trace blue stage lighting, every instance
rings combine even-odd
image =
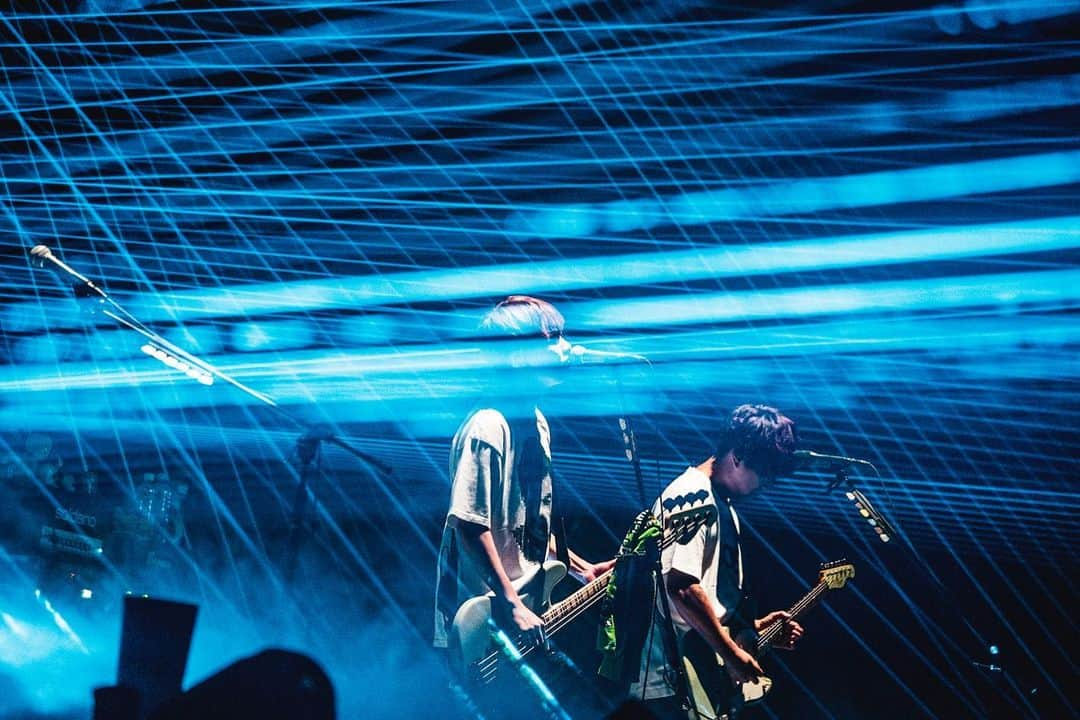
[[[826,177],[688,193],[660,200],[663,221],[677,225],[689,226],[746,219],[905,203],[1070,184],[1080,181],[1080,151],[1059,152],[833,177]],[[560,220],[559,212],[578,218],[590,217],[588,209],[578,205],[545,208],[512,216],[506,230],[516,235],[544,237],[585,237],[614,229],[601,226],[594,234],[592,223]],[[617,224],[621,232],[638,229],[630,223],[621,200],[615,207],[619,212]],[[599,218],[608,217],[611,206],[603,205],[593,208]],[[654,200],[645,198],[647,208]],[[651,217],[643,212],[640,217]]]
[[[447,444],[464,415],[501,394],[528,415],[533,380],[544,385],[559,506],[573,535],[607,553],[665,480],[714,450],[721,409],[743,402],[773,403],[797,419],[804,446],[872,460],[882,477],[857,477],[865,520],[823,472],[803,470],[745,506],[743,529],[772,567],[763,567],[775,598],[834,546],[852,546],[864,580],[810,622],[830,626],[841,654],[785,672],[770,712],[781,717],[984,716],[1004,707],[1023,717],[1067,716],[1071,649],[1059,630],[1070,626],[1080,498],[1075,490],[1080,283],[1078,0],[940,0],[924,4],[635,2],[455,2],[52,0],[0,12],[0,221],[10,242],[0,277],[0,487],[10,511],[0,543],[0,652],[3,710],[26,716],[88,715],[89,690],[113,671],[97,617],[115,593],[156,594],[154,580],[204,603],[213,631],[193,655],[194,671],[208,670],[239,644],[304,643],[342,683],[341,716],[403,717],[416,701],[409,678],[441,678],[442,660],[426,650],[438,529],[445,519]],[[138,479],[165,470],[188,489],[184,530],[168,523],[138,549],[155,555],[141,567],[106,536],[85,557],[101,575],[34,577],[29,565],[43,517],[72,522],[71,488],[100,488],[102,531],[124,533],[124,511],[150,519]],[[510,369],[509,347],[477,337],[477,321],[510,293],[550,299],[567,318],[567,339],[598,351],[643,355],[650,360],[534,367],[526,382]],[[1009,677],[1040,679],[1038,695],[970,683],[972,650],[995,656],[1000,627],[1010,628]],[[298,435],[321,435],[323,425],[394,468],[390,478],[327,445],[303,477],[294,458]],[[80,299],[88,285],[26,250],[43,243],[131,313]],[[934,575],[957,590],[971,624],[938,621]],[[635,420],[645,487],[623,455],[618,420]],[[312,528],[294,577],[287,577],[276,548]],[[817,691],[839,675],[874,691],[827,698]],[[443,682],[430,682],[430,705],[445,711]],[[143,322],[175,347],[121,327]],[[898,554],[910,555],[920,572],[901,571]],[[298,522],[294,502],[314,510]]]
[[[594,301],[577,304],[566,310],[578,327],[594,330],[620,328],[742,321],[755,319],[805,317],[840,313],[939,310],[958,307],[1012,306],[1024,303],[1039,303],[1054,307],[1075,307],[1080,300],[1080,270],[1061,270],[1036,273],[1022,273],[874,283],[854,283],[843,286],[810,287],[743,293],[703,293],[690,296],[677,295],[643,300]]]
[[[226,288],[142,295],[129,304],[137,316],[149,322],[333,309],[359,309],[398,303],[457,300],[480,296],[559,292],[581,288],[657,284],[710,278],[862,267],[875,265],[1062,251],[1080,247],[1080,216],[1067,216],[1012,222],[845,236],[751,245],[724,245],[685,250],[502,264],[495,266],[395,273],[373,276],[243,285]],[[49,304],[44,311],[27,303],[8,307],[4,318],[21,329],[86,322],[86,316],[53,315]],[[213,352],[219,345],[214,326],[187,327],[182,333],[206,333],[204,351]],[[305,331],[298,326],[295,332],[302,337]]]
[[[313,336],[312,324],[305,320],[292,320],[269,323],[250,322],[237,325],[232,332],[232,345],[237,351],[250,352],[303,347],[311,343]]]

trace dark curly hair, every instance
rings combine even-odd
[[[766,479],[774,479],[791,473],[795,468],[794,453],[798,446],[798,437],[795,423],[776,408],[764,405],[743,404],[737,407],[731,413],[727,426],[717,442],[716,458],[721,458],[729,451]]]

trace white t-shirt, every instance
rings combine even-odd
[[[721,538],[721,526],[728,526],[727,521],[703,524],[688,538],[673,543],[662,551],[661,558],[665,592],[667,575],[673,569],[697,579],[713,605],[717,618],[723,620],[729,609],[733,609],[740,599],[743,580],[742,554],[738,540],[739,522],[736,512],[724,499],[717,501],[709,477],[693,466],[667,486],[651,510],[659,521],[671,513],[708,505],[716,506],[718,513],[729,513],[736,532],[733,538]],[[670,667],[663,649],[665,616],[662,602],[658,599],[651,630],[647,634],[638,680],[630,686],[630,696],[647,699],[665,697],[675,694],[676,677],[674,668]],[[720,572],[732,573],[737,576],[722,584],[738,591],[739,597],[724,598],[724,603],[716,596]],[[692,629],[669,598],[667,604],[671,609],[674,626],[680,636]],[[731,556],[727,562],[723,561],[725,547]]]
[[[713,603],[716,616],[723,619],[727,612],[739,602],[739,597],[719,599],[717,595],[718,578],[722,563],[722,552],[719,523],[708,523],[699,528],[686,542],[674,542],[661,554],[662,568],[665,578],[672,568],[697,579]],[[729,512],[737,534],[740,530],[739,520],[734,508],[725,501],[716,502],[709,478],[695,467],[690,467],[667,487],[652,508],[654,515],[662,521],[665,514],[709,504],[717,505],[717,512]],[[737,574],[737,585],[740,590],[743,584],[743,573],[741,549],[737,536],[726,544],[734,550],[733,564]],[[672,607],[672,618],[678,627],[686,631],[690,626],[680,615],[678,609]]]
[[[514,580],[534,571],[546,557],[552,504],[550,433],[547,421],[539,409],[534,409],[534,418],[510,422],[498,410],[487,408],[472,413],[458,430],[452,442],[450,461],[451,499],[440,548],[436,596],[434,643],[436,647],[446,647],[448,628],[459,605],[469,598],[490,591],[484,576],[461,546],[451,518],[490,528],[497,552],[509,579]]]

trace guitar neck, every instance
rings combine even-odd
[[[828,586],[824,581],[813,588],[801,599],[790,608],[788,612],[793,620],[804,614],[818,603],[828,590]],[[779,621],[774,623],[761,633],[757,642],[757,651],[754,655],[759,655],[766,651],[783,628],[784,623]]]
[[[550,607],[541,617],[547,635],[553,635],[603,598],[614,575],[614,569],[610,569],[562,601]],[[691,512],[676,513],[678,517],[691,518],[682,524],[677,523],[675,517],[669,520],[676,528],[678,532],[664,532],[659,543],[659,550],[664,550],[686,533],[695,531],[702,523],[707,522],[710,516],[707,511],[703,513]],[[535,649],[536,645],[524,637],[520,637],[517,642],[519,651],[524,655]],[[628,552],[624,546],[620,552]]]
[[[556,631],[564,624],[575,618],[578,614],[588,608],[603,596],[611,579],[613,571],[609,570],[603,574],[587,584],[565,599],[549,608],[541,617],[550,635]]]
[[[573,594],[550,608],[542,615],[542,619],[549,635],[554,633],[566,623],[572,620],[579,614],[593,605],[603,596],[614,573],[612,568],[581,588]],[[660,543],[660,550],[665,549],[678,539],[677,535],[665,534]],[[687,527],[695,527],[701,522],[700,518]]]

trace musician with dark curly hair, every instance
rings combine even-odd
[[[645,700],[657,717],[695,716],[686,687],[679,657],[688,635],[694,634],[723,660],[723,668],[734,683],[757,683],[763,671],[753,656],[737,643],[730,626],[743,597],[743,560],[739,537],[740,525],[733,503],[768,487],[794,469],[797,434],[794,422],[776,409],[763,405],[739,405],[730,415],[712,456],[687,470],[665,489],[652,509],[657,518],[695,505],[716,507],[716,521],[700,526],[687,541],[670,544],[661,553],[663,584],[667,602],[657,602],[646,639],[636,680],[630,686],[630,696]],[[804,632],[801,626],[782,610],[747,620],[753,631],[760,631],[776,622],[786,623],[774,644],[790,649]],[[697,707],[701,717],[713,717],[714,708]],[[665,638],[674,628],[675,653]],[[671,624],[667,624],[666,609],[670,609]]]

